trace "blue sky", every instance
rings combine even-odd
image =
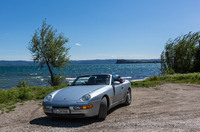
[[[166,43],[169,38],[176,38],[177,36],[185,34],[191,31],[194,32],[198,32],[200,28],[200,0],[0,0],[0,60],[31,60],[31,53],[27,48],[35,30],[41,27],[42,21],[46,18],[48,23],[58,30],[58,33],[62,32],[70,41],[66,44],[71,48],[69,52],[72,60],[103,59],[146,59],[159,58],[162,51]]]

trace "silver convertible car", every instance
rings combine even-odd
[[[73,117],[77,118],[97,116],[100,119],[105,119],[107,115],[107,111],[114,107],[115,106],[121,104],[130,105],[131,103],[131,86],[129,81],[127,80],[122,79],[121,77],[117,75],[106,74],[102,74],[100,75],[90,75],[80,76],[75,79],[71,85],[65,88],[60,89],[49,94],[44,98],[43,103],[43,107],[44,113],[48,116],[73,118]]]

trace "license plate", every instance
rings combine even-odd
[[[58,114],[69,114],[70,113],[69,109],[53,109],[53,113]]]

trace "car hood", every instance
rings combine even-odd
[[[88,85],[86,86],[70,86],[62,89],[57,92],[54,96],[52,102],[55,102],[53,103],[60,101],[58,102],[63,101],[77,101],[83,96],[93,91],[103,87],[107,85]]]

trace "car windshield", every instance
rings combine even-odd
[[[74,80],[75,81],[71,84],[74,86],[79,85],[109,85],[110,81],[110,75],[91,75],[87,76],[81,76]]]

